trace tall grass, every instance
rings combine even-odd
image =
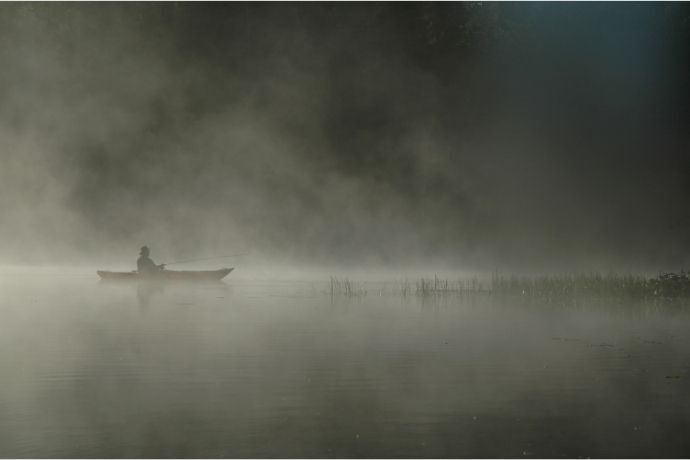
[[[425,296],[434,295],[457,294],[476,294],[487,291],[476,276],[469,279],[461,279],[454,281],[439,278],[436,274],[433,278],[420,278],[416,284],[416,291],[417,295]]]
[[[412,295],[423,296],[478,293],[487,291],[477,277],[469,279],[462,279],[455,281],[440,278],[436,275],[432,278],[421,277],[413,283],[407,279],[400,281],[392,286],[376,289],[376,293],[380,295],[386,294],[407,297]],[[333,296],[362,296],[367,294],[367,290],[360,285],[346,277],[342,279],[334,277],[330,277],[329,288],[329,293]]]
[[[367,291],[358,286],[353,282],[347,278],[343,279],[342,280],[334,277],[330,277],[330,292],[331,296],[337,296],[342,295],[350,297],[355,296],[361,296],[366,295]]]
[[[516,295],[539,298],[592,297],[648,299],[646,298],[667,298],[690,297],[690,278],[687,273],[663,273],[653,279],[642,276],[611,274],[603,275],[598,273],[588,274],[560,275],[529,277],[521,277],[513,276],[505,277],[497,273],[493,274],[490,289],[493,294]]]
[[[436,296],[485,294],[507,296],[518,296],[539,299],[593,298],[656,299],[690,298],[690,275],[682,270],[680,273],[662,273],[656,277],[649,277],[634,275],[609,274],[603,275],[598,273],[584,274],[533,276],[506,276],[493,272],[490,282],[486,286],[476,277],[452,281],[440,278],[436,275],[431,278],[419,278],[414,285],[407,279],[401,281],[393,288],[384,292],[407,297],[413,294],[421,297]],[[330,292],[332,296],[340,295],[352,297],[366,295],[367,291],[347,278],[343,279],[330,277]],[[379,290],[380,295],[385,291]]]

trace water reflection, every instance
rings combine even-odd
[[[355,298],[331,297],[326,290],[306,284],[239,283],[206,285],[94,283],[90,278],[55,282],[1,281],[0,316],[0,457],[468,457],[683,456],[687,451],[690,344],[687,316],[674,307],[625,309],[615,305],[580,305],[576,308],[497,299],[489,296],[469,298],[427,298],[368,295]]]
[[[159,283],[141,283],[136,283],[137,297],[139,306],[142,310],[146,310],[151,302],[152,298],[157,294],[161,294],[164,292],[164,288],[163,284]]]

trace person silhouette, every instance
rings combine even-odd
[[[137,261],[137,269],[139,273],[146,274],[150,274],[165,269],[165,264],[156,265],[153,260],[149,257],[150,251],[147,246],[143,246],[140,250],[140,256]]]

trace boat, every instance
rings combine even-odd
[[[157,281],[161,280],[170,281],[184,281],[188,280],[197,281],[205,281],[220,280],[229,274],[235,268],[224,268],[216,270],[191,271],[162,270],[150,273],[140,273],[136,271],[124,272],[106,271],[98,270],[97,273],[102,280],[153,280]]]

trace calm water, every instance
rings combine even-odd
[[[277,282],[229,278],[225,284],[151,286],[121,283],[100,283],[91,275],[52,277],[0,276],[0,457],[642,457],[686,457],[690,456],[690,307],[620,306],[603,303],[568,307],[493,300],[489,298],[425,300],[378,294],[373,290],[362,298],[329,297],[325,281]]]

